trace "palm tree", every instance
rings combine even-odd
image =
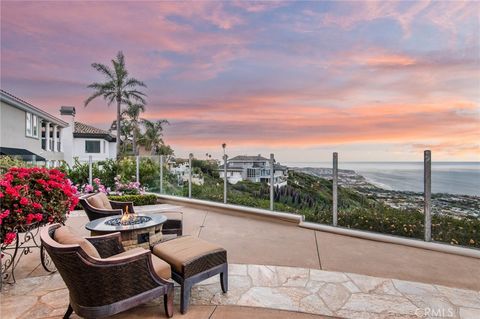
[[[106,78],[106,82],[101,83],[96,82],[86,86],[95,90],[93,94],[85,100],[84,106],[86,107],[91,101],[98,97],[102,96],[106,100],[108,105],[111,105],[115,101],[117,105],[117,128],[116,132],[117,146],[117,158],[120,154],[121,114],[121,107],[122,101],[133,99],[134,100],[141,103],[146,104],[144,98],[145,94],[137,89],[137,87],[147,87],[144,83],[134,78],[129,78],[125,65],[125,61],[123,53],[119,51],[115,59],[112,60],[113,69],[106,65],[98,63],[91,63],[93,68],[103,74]]]
[[[137,155],[137,137],[140,133],[140,124],[139,119],[140,113],[145,111],[145,105],[141,103],[135,103],[129,100],[123,101],[128,107],[122,113],[123,116],[127,116],[130,120],[130,124],[132,132],[132,146],[134,155]]]
[[[145,133],[141,136],[139,140],[139,144],[145,146],[146,150],[150,150],[152,155],[156,154],[161,147],[164,143],[162,138],[163,132],[163,125],[170,123],[166,120],[150,121],[146,119],[142,119],[142,123],[145,128]]]

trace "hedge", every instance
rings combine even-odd
[[[157,204],[157,196],[153,194],[143,194],[139,195],[121,195],[123,196],[115,195],[109,195],[108,197],[109,199],[114,201],[129,202],[133,202],[134,206],[138,206],[151,205]],[[78,210],[83,210],[83,207],[79,204],[78,204],[75,209]]]
[[[157,203],[157,196],[152,194],[145,194],[141,195],[121,195],[123,196],[114,195],[108,196],[109,199],[114,201],[129,202],[133,202],[134,206],[136,206],[153,205]]]

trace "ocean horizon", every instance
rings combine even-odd
[[[423,192],[423,162],[395,162],[391,161],[379,162],[346,162],[338,162],[339,169],[352,170],[363,176],[371,183],[379,187],[390,190]],[[461,195],[480,196],[480,162],[432,162],[432,193],[445,193]],[[332,168],[332,162],[318,161],[320,162],[284,162],[281,164],[291,167],[297,167]]]

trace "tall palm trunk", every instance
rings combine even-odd
[[[117,121],[116,140],[116,147],[117,154],[116,156],[118,160],[120,157],[121,152],[120,149],[120,135],[121,115],[121,96],[117,96]]]
[[[134,155],[137,155],[136,137],[136,129],[137,131],[136,127],[134,127],[132,135],[133,140],[132,144],[133,148],[133,151]]]

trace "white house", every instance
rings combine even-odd
[[[75,107],[62,106],[60,110],[61,117],[70,124],[63,136],[62,142],[64,143],[65,161],[71,166],[74,162],[74,158],[78,158],[79,162],[88,162],[91,155],[93,161],[99,161],[107,159],[116,159],[116,138],[109,132],[89,125],[81,122],[75,121]]]
[[[252,156],[240,155],[227,160],[227,178],[229,183],[234,184],[238,183],[239,181],[248,180],[254,182],[261,182],[270,183],[271,173],[271,167],[270,160],[260,155],[256,156]],[[277,164],[273,164],[274,180],[274,185],[279,186],[287,185],[288,167]],[[219,166],[219,173],[221,178],[224,178],[224,165]]]
[[[7,155],[19,158],[25,161],[39,164],[44,163],[47,167],[56,166],[65,159],[63,139],[68,123],[29,103],[5,91],[0,90],[0,155]]]
[[[62,106],[60,110],[61,119],[56,117],[41,109],[5,91],[0,90],[0,155],[7,155],[19,158],[25,161],[39,164],[44,163],[47,167],[58,166],[63,160],[71,166],[74,162],[74,157],[78,157],[81,162],[87,162],[90,155],[94,161],[104,160],[110,158],[116,158],[116,138],[107,131],[79,122],[75,122],[75,107]]]
[[[178,183],[183,182],[188,182],[190,170],[188,162],[184,162],[177,165],[178,164],[173,165],[169,165],[169,171],[173,174],[177,176]],[[204,177],[199,174],[192,173],[192,184],[199,185],[203,185],[204,183]]]

